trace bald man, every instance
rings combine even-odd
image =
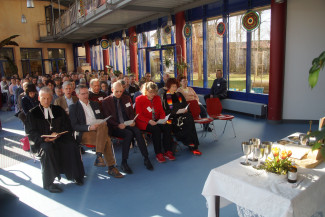
[[[153,167],[148,157],[148,152],[143,138],[139,129],[135,125],[134,121],[128,125],[124,122],[132,120],[136,117],[133,108],[131,98],[123,93],[124,89],[120,81],[118,81],[113,84],[112,89],[112,94],[104,99],[102,102],[103,112],[105,117],[112,117],[107,121],[110,128],[109,132],[112,132],[112,135],[116,137],[123,138],[122,145],[122,159],[121,168],[125,173],[132,174],[133,172],[127,163],[131,143],[134,137],[137,142],[139,148],[144,158],[144,164],[148,170],[153,170]]]

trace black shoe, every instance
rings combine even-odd
[[[123,162],[122,161],[121,166],[122,171],[128,174],[132,174],[133,172],[129,166],[128,166],[127,162]]]
[[[52,193],[61,193],[63,191],[58,185],[51,183],[53,184],[48,185],[50,186],[45,187],[45,189]]]
[[[82,147],[80,147],[81,154],[85,154],[85,149]]]
[[[148,158],[144,160],[144,164],[148,170],[153,170],[154,169],[153,166]]]
[[[75,183],[80,186],[82,186],[84,183],[83,178],[77,178],[76,180],[75,178]]]
[[[206,129],[208,132],[212,132],[212,129],[213,128],[209,127]]]

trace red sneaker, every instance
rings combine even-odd
[[[156,158],[159,163],[162,163],[166,161],[163,154],[161,153],[160,153],[156,155]]]
[[[196,150],[192,150],[192,153],[195,155],[202,155],[202,154],[197,148]]]
[[[193,144],[189,144],[189,148],[190,147],[194,148],[196,146]]]
[[[172,161],[175,160],[175,157],[174,157],[172,152],[171,151],[167,151],[164,155],[164,157]]]

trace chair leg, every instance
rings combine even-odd
[[[228,121],[227,119],[225,126],[224,127],[223,134],[224,134]]]
[[[215,125],[214,126],[214,121],[210,122],[212,123],[213,127],[214,134],[217,140],[217,138],[218,138]]]
[[[234,137],[236,137],[236,133],[234,128],[232,120],[230,120],[231,122],[234,134]]]

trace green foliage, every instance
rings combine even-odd
[[[314,131],[307,136],[308,137],[315,137],[317,142],[314,144],[313,145],[312,149],[313,151],[317,149],[320,149],[321,151],[321,153],[324,159],[325,159],[325,148],[323,142],[324,144],[325,138],[325,127],[323,128],[319,131]]]
[[[319,73],[324,67],[325,63],[325,51],[321,53],[319,57],[315,58],[312,62],[312,66],[309,71],[309,79],[308,77],[309,84],[311,88],[314,88],[318,81]]]
[[[18,68],[14,61],[10,59],[10,58],[6,56],[5,58],[8,62],[9,66],[9,71],[6,71],[6,75],[4,76],[8,76],[10,77],[14,75],[14,74],[18,74]]]
[[[129,65],[126,69],[127,73],[130,74],[131,74],[131,67]]]
[[[261,169],[264,169],[269,172],[275,173],[279,175],[283,175],[287,174],[288,169],[291,167],[291,160],[289,160],[289,158],[292,154],[292,152],[290,151],[286,152],[285,150],[281,151],[280,150],[278,147],[274,147],[276,148],[272,148],[273,159],[270,158],[266,159],[265,164],[261,166]]]
[[[118,77],[121,73],[122,75],[122,72],[118,70],[114,70],[113,72],[115,76],[117,76]]]
[[[14,46],[18,46],[20,45],[16,42],[11,40],[13,39],[19,36],[20,35],[13,35],[5,39],[0,42],[0,49],[5,46],[10,45]]]

